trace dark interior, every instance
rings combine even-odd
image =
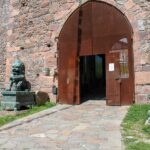
[[[80,90],[81,102],[83,102],[89,100],[104,100],[106,96],[106,81],[105,64],[105,55],[97,55],[93,56],[84,56],[80,57]]]

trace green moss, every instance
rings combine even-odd
[[[4,125],[12,121],[25,117],[41,111],[52,107],[56,105],[57,104],[50,102],[48,102],[43,105],[39,106],[35,106],[31,108],[24,112],[14,115],[8,115],[0,117],[0,126]]]

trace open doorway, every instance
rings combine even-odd
[[[79,104],[83,101],[83,97],[87,97],[93,99],[102,95],[106,96],[106,104],[111,106],[118,105],[128,105],[133,103],[135,90],[134,87],[134,78],[133,43],[133,30],[131,25],[129,21],[125,15],[119,10],[114,6],[104,2],[96,1],[88,1],[75,10],[68,18],[63,27],[60,33],[58,40],[58,102],[64,104]],[[100,57],[104,63],[105,58],[105,62],[102,70],[106,70],[107,79],[105,79],[105,72],[106,71],[102,72],[102,77],[98,74],[99,73],[95,74],[96,70],[98,72],[99,70],[95,68],[95,60],[99,57]],[[104,56],[96,54],[105,54]],[[87,61],[87,64],[82,63]],[[79,57],[81,61],[79,64]],[[88,70],[85,68],[90,68]],[[91,93],[95,92],[95,94]]]
[[[81,56],[80,59],[80,89],[81,103],[88,100],[104,100],[106,96],[106,73],[105,66],[105,55],[95,55],[93,56]]]

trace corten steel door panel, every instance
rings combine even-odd
[[[116,51],[118,51],[118,59],[120,59],[120,55],[119,51],[124,50],[124,49],[128,50],[128,57],[129,55],[128,61],[129,77],[127,78],[123,78],[121,84],[116,86],[114,85],[115,88],[119,87],[118,88],[118,96],[118,98],[120,94],[121,101],[117,103],[114,98],[110,98],[110,94],[108,98],[108,99],[114,99],[114,101],[109,101],[109,105],[120,105],[132,104],[134,99],[134,83],[133,62],[133,55],[131,37],[132,39],[132,29],[126,17],[117,9],[105,3],[98,4],[98,2],[93,2],[92,7],[92,35],[93,55],[100,54],[106,54],[108,59],[111,58],[111,55],[116,55],[109,52],[112,51],[112,48],[115,48]],[[128,44],[125,44],[121,42],[113,47],[115,43],[119,41],[121,39],[125,38],[126,36]],[[117,92],[117,89],[112,88],[113,84],[112,82],[112,85],[108,84],[107,85],[107,91],[105,92],[109,93],[108,91],[109,89],[116,90]],[[119,61],[117,65],[119,68],[120,66]],[[109,77],[110,72],[107,72],[107,73]]]
[[[121,104],[124,105],[128,105],[133,103],[134,97],[134,73],[133,69],[134,71],[133,64],[133,55],[132,46],[132,42],[131,38],[128,38],[128,62],[129,76],[128,78],[124,78],[122,79],[121,90]]]
[[[79,16],[81,20],[79,26],[81,30],[81,31],[78,36],[82,39],[81,40],[79,44],[81,44],[80,47],[80,51],[79,49],[80,53],[79,51],[80,56],[83,56],[92,55],[92,2],[90,2],[84,5],[80,8],[81,14],[80,16],[79,14]]]
[[[75,11],[69,18],[66,22],[63,28],[59,37],[58,52],[59,50],[59,61],[58,66],[59,70],[58,85],[58,98],[60,103],[77,104],[81,103],[80,102],[79,65],[79,56],[95,55],[100,54],[105,54],[107,59],[106,64],[107,68],[106,72],[107,78],[107,83],[106,87],[107,99],[108,99],[107,104],[112,105],[119,105],[132,104],[134,97],[134,82],[133,61],[132,38],[132,28],[129,22],[125,16],[116,8],[104,2],[87,2]],[[128,52],[128,70],[129,76],[121,79],[121,85],[118,80],[113,80],[119,76],[119,69],[120,65],[119,61],[121,54],[124,49]],[[115,63],[115,71],[113,72],[108,71],[108,66],[111,61]],[[123,38],[127,38],[127,43],[121,42]]]
[[[104,3],[93,2],[92,7],[92,27],[93,27],[92,31],[93,35],[92,34],[93,42],[93,54],[97,54],[101,53],[105,50],[107,49],[108,50],[110,49],[112,44],[116,39],[120,39],[122,37],[129,35],[131,36],[132,32],[128,22],[125,17],[120,11],[113,7],[108,4]]]
[[[107,64],[106,71],[107,75],[106,86],[106,90],[107,104],[110,105],[121,105],[120,89],[121,83],[120,75],[119,60],[119,53],[113,53],[107,57]]]
[[[134,97],[134,80],[133,63],[133,58],[132,49],[131,44],[132,46],[132,40],[130,38],[126,37],[125,37],[123,38],[122,38],[115,43],[114,44],[112,47],[111,51],[109,51],[110,54],[108,55],[113,55],[113,53],[117,53],[119,56],[119,65],[120,71],[121,85],[120,89],[121,93],[120,95],[121,99],[121,105],[128,105],[133,103]],[[123,61],[121,56],[122,54],[127,54],[122,58],[124,59]],[[126,66],[122,68],[122,62],[124,64],[125,62]],[[124,75],[124,72],[126,76],[122,76]]]
[[[58,76],[59,80],[58,81],[58,89],[59,87],[58,94],[58,99],[60,103],[63,103],[72,104],[76,103],[74,99],[75,97],[75,86],[76,68],[76,58],[78,43],[78,10],[75,15],[71,16],[67,22],[65,24],[61,32],[59,39],[58,48],[59,46],[59,52],[58,71],[59,71]],[[80,98],[76,97],[76,101]],[[80,95],[77,93],[77,97],[78,96]],[[76,93],[77,91],[79,89],[76,89]],[[78,84],[77,86],[79,87]]]

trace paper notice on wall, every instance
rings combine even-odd
[[[109,66],[109,70],[110,72],[115,71],[115,64],[114,63],[110,63]]]

